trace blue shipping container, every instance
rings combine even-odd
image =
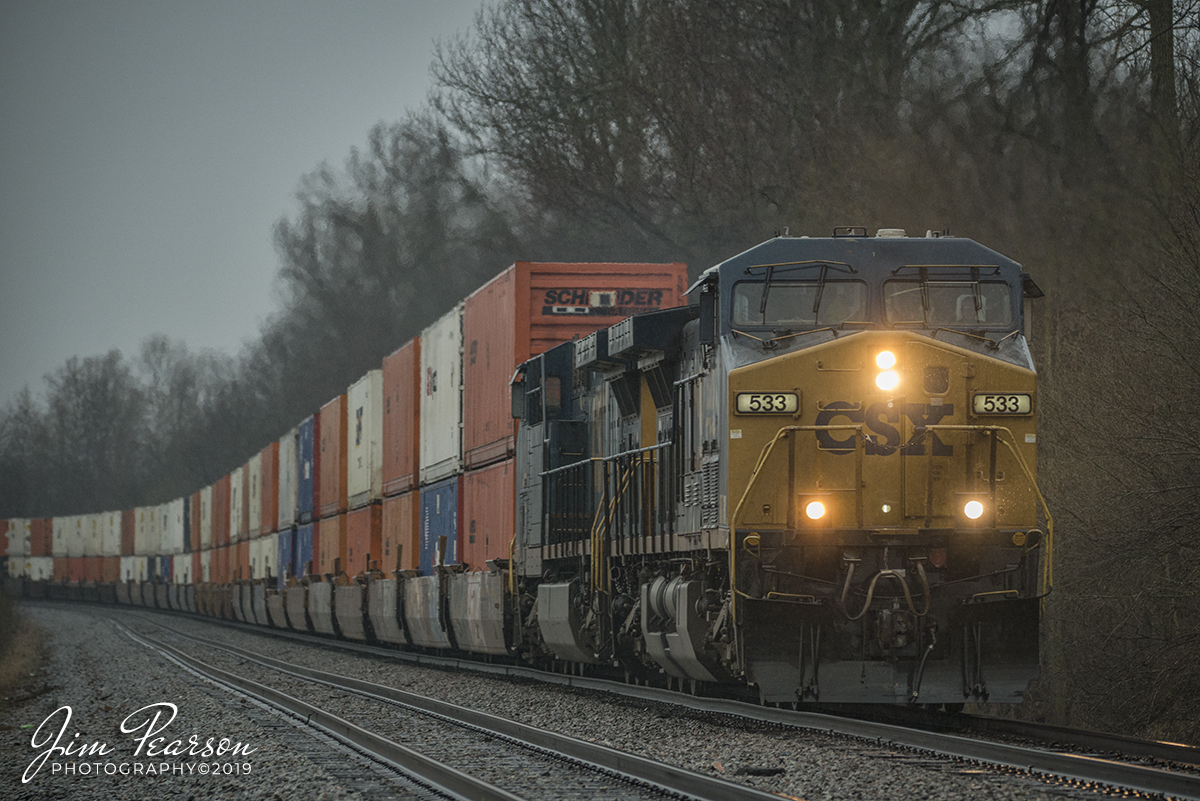
[[[158,576],[164,583],[171,583],[173,579],[172,570],[172,556],[160,556],[158,559]]]
[[[319,487],[319,480],[317,476],[318,465],[315,460],[316,453],[314,446],[319,434],[317,430],[319,417],[313,415],[305,419],[298,428],[297,469],[297,510],[299,522],[310,523],[314,517],[314,487]]]
[[[457,564],[459,560],[459,522],[461,518],[461,504],[463,495],[461,491],[461,474],[420,489],[420,569],[422,575],[432,575],[436,563],[439,537],[446,536],[446,549],[443,564]]]
[[[293,545],[297,530],[293,527],[278,532],[277,573],[277,588],[282,590],[286,583],[287,576],[295,574],[293,559]]]
[[[294,544],[292,550],[292,568],[295,576],[300,577],[306,575],[307,566],[313,559],[313,524],[300,525],[296,530]]]

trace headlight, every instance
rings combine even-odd
[[[894,389],[898,386],[900,379],[898,373],[892,370],[888,370],[879,374],[876,379],[876,383],[880,390],[889,391]]]
[[[896,362],[896,357],[891,351],[881,351],[876,358],[876,363],[879,368],[883,370],[888,370],[895,366]]]
[[[984,507],[982,503],[976,500],[968,501],[963,508],[963,511],[966,517],[972,520],[977,520],[983,515]]]
[[[824,504],[819,501],[810,501],[805,508],[805,514],[812,520],[819,520],[825,515],[826,511]]]

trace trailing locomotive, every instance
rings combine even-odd
[[[756,687],[763,702],[960,704],[966,701],[1017,702],[1037,672],[1040,601],[1050,586],[1051,519],[1036,486],[1036,377],[1025,335],[1023,301],[1042,294],[1018,264],[971,240],[849,230],[833,238],[776,238],[709,269],[691,289],[697,305],[641,315],[533,358],[520,368],[512,397],[519,417],[517,525],[512,584],[524,654],[579,663],[612,663],[641,678],[664,672],[678,682],[744,682]]]
[[[1037,671],[1041,601],[1051,584],[1052,518],[1036,486],[1036,376],[1025,334],[1028,302],[1042,294],[1020,265],[969,239],[840,228],[832,238],[777,237],[711,268],[687,292],[696,302],[682,307],[684,265],[515,265],[455,308],[315,415],[211,487],[157,509],[6,523],[9,571],[28,594],[155,606],[352,639],[520,661],[557,670],[623,672],[628,679],[696,689],[701,683],[748,687],[768,703],[962,704],[969,701],[1018,702]],[[496,398],[511,396],[511,418]],[[502,334],[488,320],[510,320]]]

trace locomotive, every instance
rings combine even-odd
[[[520,418],[517,454],[517,520],[510,580],[515,636],[526,658],[621,666],[634,678],[664,674],[682,688],[708,682],[749,684],[768,703],[960,704],[971,701],[1018,702],[1037,672],[1040,605],[1051,584],[1052,519],[1036,484],[1036,376],[1025,333],[1026,302],[1042,294],[1019,264],[969,239],[944,236],[908,237],[898,230],[839,229],[833,238],[777,237],[711,268],[690,288],[695,305],[639,315],[530,359],[519,368],[513,384],[513,413]]]
[[[839,228],[831,238],[775,237],[705,271],[688,290],[692,303],[620,317],[683,292],[681,264],[654,279],[679,289],[547,291],[539,332],[558,343],[520,363],[510,377],[512,486],[489,504],[509,528],[486,545],[462,546],[462,499],[453,465],[435,475],[425,452],[408,463],[408,494],[393,495],[411,538],[406,562],[403,542],[378,533],[380,505],[358,507],[351,523],[330,491],[320,493],[333,512],[316,529],[315,464],[303,460],[286,502],[284,451],[322,452],[346,495],[346,395],[331,402],[341,435],[312,418],[230,479],[165,507],[153,538],[155,511],[94,516],[93,549],[118,557],[80,557],[86,538],[57,524],[83,526],[85,518],[21,521],[24,592],[176,609],[357,640],[511,660],[562,671],[620,676],[694,691],[717,684],[765,703],[960,705],[966,702],[1019,702],[1038,670],[1041,603],[1052,585],[1053,520],[1036,483],[1037,385],[1027,334],[1030,302],[1043,294],[1017,263],[972,240],[933,233]],[[462,428],[461,375],[422,376],[421,447]],[[278,461],[278,551],[258,537],[247,503],[258,485],[248,477]],[[462,344],[462,318],[453,311],[421,335],[422,348],[433,349],[442,329],[461,337],[454,357],[480,370],[494,342]],[[352,447],[366,446],[379,422],[357,401]],[[482,373],[487,399],[502,390],[516,357],[493,358],[505,377]],[[505,456],[494,408],[487,408],[491,439],[474,452]],[[350,388],[353,395],[380,397],[378,370]],[[451,521],[449,537],[435,535],[425,506]],[[437,446],[452,455],[469,451],[450,438]],[[374,521],[374,538],[346,531]],[[229,523],[240,519],[244,535],[231,542]],[[404,347],[410,373],[422,363]]]

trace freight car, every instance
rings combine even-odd
[[[1017,702],[1037,672],[1040,606],[1051,582],[1052,518],[1036,486],[1036,376],[1027,342],[1028,302],[1042,294],[1017,263],[968,239],[842,228],[831,238],[777,237],[707,270],[688,292],[695,303],[680,306],[682,266],[610,266],[613,277],[597,291],[598,270],[514,266],[387,359],[382,366],[239,470],[164,512],[191,531],[160,533],[176,562],[145,552],[154,535],[135,519],[134,549],[111,596],[120,600],[406,647],[459,651],[564,670],[621,673],[629,679],[678,686],[721,684],[751,689],[765,702],[960,704],[967,701]],[[44,586],[49,567],[30,563],[29,589]],[[633,289],[621,285],[638,272],[660,276]],[[46,526],[12,521],[18,533]],[[197,585],[164,593],[157,584]]]

